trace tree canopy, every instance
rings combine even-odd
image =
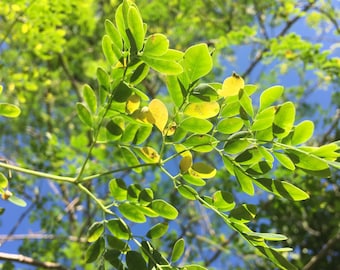
[[[13,263],[20,262],[40,268],[71,269],[235,269],[337,269],[339,258],[339,171],[340,165],[339,88],[340,60],[337,56],[340,31],[336,1],[209,1],[143,1],[83,1],[17,0],[0,2],[0,94],[1,154],[0,191],[3,200],[0,209],[1,226],[11,228],[7,235],[1,235],[3,269],[13,269]],[[40,230],[20,237],[16,232],[25,223],[37,224]],[[321,93],[329,99],[327,106],[310,100],[310,96]],[[8,241],[21,240],[16,254],[5,251]],[[10,209],[24,209],[15,221]]]

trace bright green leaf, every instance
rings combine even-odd
[[[154,34],[147,37],[144,48],[143,52],[144,54],[152,57],[153,56],[161,56],[165,54],[168,50],[169,46],[169,41],[165,35],[156,33],[158,34]]]
[[[127,226],[123,220],[119,219],[111,219],[106,222],[108,230],[112,233],[112,235],[120,239],[127,240],[129,240],[131,235],[129,227]]]
[[[92,128],[93,126],[93,118],[89,110],[84,105],[84,104],[78,102],[76,105],[78,116],[83,123],[88,126]]]
[[[231,211],[229,216],[231,221],[238,223],[246,223],[252,220],[256,215],[256,206],[251,204],[243,204],[237,207],[232,210]]]
[[[296,201],[305,200],[309,198],[309,195],[305,192],[293,185],[293,184],[283,181],[274,180],[266,178],[262,178],[254,180],[255,184],[261,188],[262,189],[275,194],[275,195],[291,200]]]
[[[169,60],[164,60],[164,59],[160,57],[156,58],[157,57],[150,57],[142,54],[141,58],[145,63],[155,70],[161,73],[168,75],[177,75],[183,72],[183,69],[181,65],[175,61]]]
[[[12,195],[8,198],[8,202],[9,201],[14,204],[21,207],[26,207],[27,203],[22,199],[18,197],[14,196],[16,195]]]
[[[191,187],[187,185],[179,185],[177,189],[180,194],[185,198],[189,200],[196,200],[198,195],[197,191]]]
[[[222,191],[219,190],[214,193],[212,197],[214,207],[221,211],[228,211],[232,210],[235,206],[234,196],[230,192]]]
[[[209,50],[207,45],[202,43],[202,44],[193,45],[186,50],[184,57],[183,66],[189,78],[190,82],[193,82],[202,77],[206,75],[211,71],[213,63],[212,60]]]
[[[146,218],[143,212],[135,205],[128,202],[122,202],[124,203],[120,204],[118,208],[122,215],[129,220],[138,223],[142,223],[146,222]]]
[[[170,204],[163,200],[159,199],[155,200],[151,203],[151,208],[157,213],[164,218],[172,220],[177,218],[178,214],[178,212],[176,208]]]
[[[213,125],[211,122],[205,119],[202,119],[194,117],[189,117],[185,119],[180,123],[181,128],[185,129],[186,131],[198,134],[205,134],[209,132],[212,129]]]
[[[207,179],[215,177],[216,173],[216,169],[213,167],[203,162],[196,162],[198,163],[194,163],[188,171],[190,175],[195,176],[193,177],[198,177],[202,178]]]
[[[291,102],[287,102],[283,104],[279,106],[278,106],[274,119],[273,131],[277,138],[283,138],[287,136],[290,132],[293,127],[293,126],[295,119],[295,107],[293,103]]]
[[[167,76],[166,78],[166,82],[169,93],[174,103],[177,107],[180,107],[183,102],[183,95],[177,76]]]
[[[122,147],[120,150],[126,162],[129,167],[132,167],[135,172],[140,173],[142,172],[142,168],[140,167],[135,167],[141,164],[140,163],[138,159],[134,153],[128,148],[126,147]]]
[[[242,128],[244,124],[243,120],[237,117],[233,118],[227,118],[223,119],[218,123],[216,128],[220,133],[227,134],[231,134],[237,132]]]
[[[100,238],[101,237],[104,231],[104,224],[101,222],[96,222],[92,224],[88,230],[87,234],[88,238],[88,242],[93,242]]]
[[[20,108],[12,104],[4,103],[0,103],[0,115],[6,117],[11,118],[15,118],[19,116],[21,112]]]
[[[128,244],[124,241],[118,238],[111,235],[107,235],[106,237],[108,245],[115,250],[118,250],[124,252],[128,250],[129,248]]]
[[[112,179],[109,183],[109,189],[112,197],[116,200],[121,201],[126,200],[127,196],[127,188],[125,182],[121,179]]]
[[[310,121],[307,120],[300,123],[296,126],[295,126],[292,138],[292,141],[291,141],[293,145],[297,145],[305,142],[311,138],[313,134],[314,130],[314,123],[311,121]]]
[[[206,183],[202,178],[193,176],[189,174],[184,174],[182,177],[186,182],[192,185],[198,186],[202,186],[206,185]]]
[[[236,166],[234,166],[234,172],[237,180],[240,185],[241,189],[246,193],[250,195],[254,195],[254,189],[253,182],[253,178],[252,178],[243,171],[243,170]]]
[[[112,42],[116,45],[117,48],[122,49],[123,45],[122,39],[120,34],[116,27],[114,25],[110,20],[106,19],[105,22],[105,31],[110,38]]]
[[[182,144],[188,148],[190,148],[194,151],[199,152],[208,152],[212,151],[217,144],[218,143],[216,139],[210,135],[205,134],[203,135],[194,134],[187,138],[187,140]]]
[[[258,113],[255,118],[251,128],[252,131],[257,131],[266,129],[272,126],[274,119],[275,113],[275,109],[274,107],[270,107],[268,108],[267,108]]]
[[[114,65],[117,63],[118,59],[115,53],[113,47],[114,49],[114,45],[113,43],[108,35],[104,35],[103,39],[102,40],[102,46],[103,52],[107,61],[113,66]]]
[[[171,261],[174,262],[178,261],[180,259],[184,252],[185,248],[185,240],[182,238],[181,238],[177,240],[174,245],[171,256]]]
[[[280,163],[281,164],[285,167],[290,170],[295,170],[295,166],[292,160],[286,155],[282,153],[276,152],[273,153],[276,158]]]
[[[97,110],[97,100],[96,95],[92,88],[88,85],[86,83],[83,88],[83,97],[86,104],[92,114],[95,114]]]
[[[271,105],[280,98],[282,94],[284,89],[282,86],[276,85],[277,86],[273,86],[263,91],[263,92],[260,97],[260,106],[259,111],[261,111]]]
[[[0,188],[7,188],[8,184],[8,180],[6,176],[2,173],[0,171]]]
[[[130,29],[136,44],[138,52],[142,49],[144,41],[145,33],[144,29],[143,22],[141,15],[137,8],[134,6],[130,6],[128,12],[128,28]]]
[[[167,231],[169,226],[168,227],[168,223],[157,223],[157,224],[150,228],[151,229],[147,232],[146,236],[151,239],[157,239],[162,237]]]
[[[285,235],[273,233],[267,233],[249,232],[244,233],[247,235],[261,238],[265,240],[272,241],[283,241],[288,239]]]

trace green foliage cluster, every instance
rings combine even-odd
[[[47,128],[44,137],[20,138],[18,147],[26,142],[38,148],[39,141],[47,142],[42,149],[27,158],[38,167],[49,168],[50,174],[4,163],[0,165],[8,170],[8,177],[0,173],[0,191],[4,199],[24,207],[26,202],[11,192],[12,170],[60,182],[61,191],[65,194],[71,185],[87,199],[87,216],[95,214],[96,220],[89,220],[78,234],[87,232],[88,245],[84,262],[104,268],[107,264],[118,269],[207,269],[203,265],[190,263],[182,264],[181,259],[190,245],[182,236],[173,235],[171,220],[179,220],[188,213],[180,207],[186,204],[198,205],[211,213],[217,224],[229,227],[256,250],[257,254],[265,257],[280,269],[297,269],[287,258],[287,252],[291,250],[276,243],[288,239],[285,235],[269,232],[257,232],[250,223],[259,214],[255,204],[239,203],[234,194],[235,189],[252,196],[261,190],[290,201],[303,201],[310,197],[294,180],[275,179],[273,175],[283,166],[285,176],[298,174],[321,178],[331,177],[331,167],[339,169],[340,144],[336,142],[317,146],[305,145],[314,133],[314,123],[308,120],[296,123],[296,109],[293,102],[284,100],[284,87],[276,85],[260,91],[256,85],[246,84],[240,76],[234,73],[221,83],[209,80],[214,65],[213,50],[204,43],[193,44],[182,50],[179,46],[173,50],[165,33],[160,31],[150,34],[137,6],[131,1],[124,0],[116,9],[114,19],[105,21],[101,47],[106,60],[94,71],[92,65],[79,67],[83,73],[96,79],[79,89],[77,79],[70,74],[65,58],[81,44],[66,41],[72,34],[66,30],[54,31],[64,23],[62,17],[49,20],[20,3],[10,6],[24,12],[35,19],[21,25],[21,33],[30,33],[21,42],[31,44],[34,56],[48,62],[38,70],[25,66],[21,72],[7,75],[14,80],[8,87],[8,96],[17,96],[22,103],[32,103],[33,116],[26,112],[13,125],[25,121],[35,127],[41,119]],[[269,60],[284,58],[293,61],[298,55],[301,62],[321,66],[331,80],[336,74],[339,62],[327,59],[328,52],[318,54],[319,46],[309,44],[292,34],[278,39],[266,41],[269,49],[262,54]],[[220,39],[217,47],[232,43],[237,44],[255,33],[251,27],[244,26],[237,30],[230,29],[229,36]],[[90,2],[79,7],[74,17],[74,25],[83,25],[74,32],[87,32],[88,40],[95,31],[81,14],[86,5],[95,5]],[[34,92],[41,87],[46,87],[47,91],[38,95],[43,95],[47,104],[45,113],[35,113],[37,96],[28,96],[25,90]],[[75,87],[77,99],[71,98],[76,107],[50,113],[55,105],[61,106],[68,97],[67,88]],[[165,82],[165,95],[149,92],[148,83],[156,75]],[[0,103],[0,114],[7,117],[17,117],[20,113],[19,107],[8,103]],[[63,66],[65,78],[73,78],[59,89],[63,91],[57,95],[54,82],[59,76],[58,64]],[[47,5],[52,13],[57,9],[72,10],[74,2],[64,3],[69,6]],[[145,223],[148,228],[143,236],[133,229],[136,223]],[[39,33],[30,23],[35,20],[43,23],[43,33]],[[61,202],[56,201],[50,213],[58,217],[57,208]],[[58,135],[70,136],[62,143],[58,141]],[[47,227],[56,227],[51,220],[45,219]],[[77,246],[68,245],[68,251],[77,250]],[[73,122],[73,115],[78,115],[80,122]],[[103,193],[98,186],[102,183],[106,186]],[[168,254],[162,241],[169,243]],[[48,166],[40,160],[50,158]],[[89,57],[80,52],[76,58]],[[193,6],[186,2],[185,11]],[[7,55],[8,60],[19,55]],[[74,259],[73,266],[81,263]],[[292,9],[290,15],[300,11]],[[95,18],[94,14],[88,14],[88,18]],[[37,39],[41,34],[46,40]],[[70,176],[62,176],[66,171]],[[96,53],[98,48],[90,49]]]

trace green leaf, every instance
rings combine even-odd
[[[185,119],[180,123],[181,128],[185,129],[186,131],[198,134],[205,134],[209,132],[212,129],[213,125],[211,122],[205,119],[202,119],[194,117],[189,117]]]
[[[220,98],[214,87],[214,84],[201,83],[194,88],[189,97],[189,103],[206,102],[216,101]]]
[[[104,35],[103,39],[102,40],[102,47],[104,55],[106,59],[112,66],[116,64],[118,61],[117,55],[115,54],[114,45],[111,39],[108,35]],[[117,48],[117,52],[119,51]]]
[[[147,205],[152,202],[152,201],[154,197],[154,195],[152,189],[148,188],[146,188],[142,190],[139,194],[138,198],[138,202],[142,205]]]
[[[132,94],[132,90],[127,84],[122,81],[115,89],[113,96],[113,100],[117,101],[118,102],[126,102],[127,100],[131,95]]]
[[[105,250],[105,240],[101,237],[96,241],[91,244],[87,249],[85,255],[85,259],[86,263],[91,263],[97,260]]]
[[[127,196],[127,188],[125,182],[121,179],[112,179],[109,183],[109,188],[111,195],[115,200],[120,201],[126,200]]]
[[[112,235],[120,239],[127,240],[129,240],[131,235],[129,227],[127,226],[123,220],[119,219],[111,219],[107,221],[107,226],[108,230],[112,233]]]
[[[115,19],[116,25],[119,32],[124,41],[124,45],[125,49],[129,48],[130,46],[129,38],[127,36],[126,31],[128,22],[127,21],[127,15],[129,7],[129,4],[126,2],[128,1],[123,1],[123,3],[116,8]]]
[[[122,215],[129,220],[133,222],[140,223],[144,223],[146,222],[146,218],[143,212],[135,205],[128,202],[122,202],[124,203],[120,204],[118,208]]]
[[[93,126],[93,118],[89,110],[84,104],[78,102],[76,105],[77,111],[78,116],[83,123],[88,126],[92,128]]]
[[[111,235],[107,235],[106,237],[108,245],[115,250],[120,250],[118,251],[126,252],[129,248],[128,244],[124,241],[118,238]]]
[[[22,199],[18,197],[14,196],[16,195],[12,195],[8,198],[8,202],[9,201],[14,204],[21,207],[26,207],[27,203]]]
[[[232,210],[235,206],[234,196],[229,192],[219,190],[214,193],[212,197],[214,207],[221,211],[228,211]]]
[[[20,108],[12,104],[4,103],[0,103],[0,115],[6,117],[11,118],[15,118],[19,116],[21,112]]]
[[[138,159],[134,153],[128,148],[126,147],[122,147],[120,150],[122,155],[126,162],[129,167],[134,167],[140,165],[140,163]],[[140,167],[133,168],[133,170],[138,173],[140,173],[142,172],[142,168]]]
[[[104,231],[104,226],[103,222],[96,222],[92,224],[88,230],[87,234],[88,240],[87,238],[88,242],[93,242],[100,238],[102,235]]]
[[[189,103],[186,107],[185,106],[184,113],[186,115],[202,119],[206,119],[211,118],[215,116],[219,113],[220,109],[219,105],[217,102],[213,101],[214,102]]]
[[[290,132],[293,127],[293,126],[295,119],[295,107],[293,103],[291,102],[287,102],[283,104],[279,106],[278,106],[274,119],[273,131],[277,138],[283,138],[287,136]]]
[[[318,176],[325,177],[329,177],[330,175],[330,171],[329,166],[326,161],[321,158],[320,158],[309,153],[305,153],[291,149],[290,150],[286,150],[286,153],[290,159],[294,162],[295,166],[300,168],[307,172],[308,173]]]
[[[202,77],[206,75],[211,71],[213,63],[212,60],[209,50],[207,45],[202,43],[202,44],[193,45],[186,50],[184,57],[183,66],[189,78],[190,82],[193,82]]]
[[[168,50],[169,46],[169,41],[166,36],[162,34],[157,33],[147,37],[143,51],[143,54],[149,56],[161,56],[165,54]]]
[[[200,152],[208,152],[212,151],[217,144],[218,143],[216,139],[210,135],[205,135],[207,134],[201,135],[194,134],[187,138],[187,140],[182,144],[188,148],[192,148],[193,151]]]
[[[132,34],[139,52],[142,49],[144,41],[145,33],[143,22],[141,15],[137,8],[134,6],[130,6],[128,12],[128,27],[130,30]]]
[[[274,264],[278,266],[282,269],[293,270],[297,270],[298,268],[293,265],[285,258],[279,253],[272,249],[271,248],[258,246],[257,248],[260,252],[271,260]]]
[[[109,76],[105,70],[99,67],[97,69],[97,74],[96,72],[99,87],[105,90],[105,91],[109,91],[110,89],[110,80]],[[102,101],[101,103],[103,103]]]
[[[286,155],[282,153],[277,152],[273,152],[273,153],[276,158],[280,163],[281,164],[285,167],[290,170],[295,170],[295,166],[292,160]]]
[[[183,101],[183,95],[177,76],[167,76],[166,79],[167,88],[172,99],[176,107],[180,107],[182,105]]]
[[[260,104],[259,111],[261,111],[266,108],[272,104],[280,98],[284,90],[285,89],[281,86],[278,85],[274,86],[273,86],[263,91],[263,92],[260,97]]]
[[[265,240],[272,241],[283,241],[288,239],[285,235],[273,233],[268,233],[250,232],[245,232],[246,235],[256,237],[261,238]]]
[[[182,177],[186,182],[192,185],[198,186],[202,186],[206,185],[206,183],[202,178],[193,176],[189,174],[184,174]]]
[[[122,38],[119,32],[112,22],[110,20],[106,19],[105,22],[105,31],[110,38],[112,42],[116,45],[117,48],[122,49],[123,45]]]
[[[150,137],[150,135],[152,131],[152,126],[141,126],[138,130],[135,137],[135,144],[137,145],[141,144]]]
[[[92,114],[95,114],[97,110],[97,100],[96,95],[92,88],[89,85],[85,84],[83,88],[83,97],[86,104],[88,108]]]
[[[158,223],[152,227],[147,233],[146,236],[151,239],[157,239],[162,237],[167,231],[169,226],[168,227],[168,223]]]
[[[283,181],[274,180],[266,178],[262,178],[254,180],[255,184],[258,186],[262,189],[272,193],[280,197],[282,197],[290,200],[297,201],[305,200],[309,198],[309,196],[307,193],[293,185],[293,184]]]
[[[198,195],[197,191],[191,187],[187,185],[179,185],[177,188],[178,191],[181,196],[189,200],[196,200]]]
[[[128,194],[127,200],[131,202],[137,202],[139,197],[142,190],[142,189],[141,185],[137,184],[131,184],[128,188],[127,196]]]
[[[241,152],[244,152],[251,144],[249,141],[245,140],[230,140],[232,141],[227,141],[227,142],[224,147],[224,151],[227,153],[232,154],[237,154]]]
[[[275,113],[275,109],[274,107],[270,107],[263,110],[257,114],[252,125],[251,130],[256,131],[263,130],[268,128],[272,126],[274,119]]]
[[[7,188],[8,184],[8,180],[6,176],[2,173],[0,171],[0,188],[5,189],[3,188]]]
[[[253,118],[254,112],[252,104],[252,101],[246,92],[242,89],[241,89],[238,96],[239,96],[239,102],[241,106],[247,114],[248,115]]]
[[[145,63],[155,70],[161,73],[168,75],[177,75],[183,72],[183,69],[181,65],[175,61],[169,60],[164,60],[163,58],[159,57],[150,57],[142,54],[141,58]]]
[[[136,85],[142,82],[146,77],[149,73],[149,66],[148,66],[144,63],[140,63],[133,73],[130,78],[130,83],[134,85]]]
[[[225,118],[235,116],[239,114],[240,108],[240,104],[237,100],[233,102],[229,102],[224,105],[222,110],[220,114],[223,118]],[[230,99],[226,99],[227,102]]]
[[[312,137],[314,130],[314,123],[311,121],[307,120],[300,123],[296,126],[295,126],[293,134],[291,143],[294,145],[302,144],[303,143],[310,139]]]
[[[242,128],[244,123],[243,120],[237,117],[233,118],[227,118],[223,119],[218,123],[216,128],[218,132],[225,134],[231,134],[237,132]]]
[[[236,223],[246,223],[252,220],[256,215],[256,206],[251,204],[243,204],[237,207],[232,210],[231,211],[229,216],[230,220]]]
[[[185,240],[182,238],[181,238],[177,240],[174,245],[171,256],[171,261],[174,262],[178,261],[181,257],[183,254],[185,250]]]
[[[148,270],[146,263],[142,255],[139,253],[135,251],[128,251],[126,255],[126,263],[127,265],[129,270]]]
[[[234,172],[237,180],[240,185],[241,189],[246,193],[250,195],[254,195],[254,192],[253,179],[237,166],[234,166]]]
[[[178,214],[178,212],[176,208],[170,204],[163,200],[159,199],[155,200],[151,203],[151,208],[157,213],[161,216],[167,219],[173,220],[177,218]]]
[[[208,269],[200,265],[196,264],[192,264],[190,265],[185,265],[183,268],[183,269],[188,270],[206,270]]]

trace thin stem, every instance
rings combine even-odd
[[[14,171],[21,172],[26,174],[33,175],[39,177],[45,178],[53,180],[60,182],[64,182],[73,183],[75,182],[75,179],[71,177],[61,176],[56,175],[42,172],[37,171],[20,167],[2,162],[0,162],[0,167],[8,169]]]
[[[83,191],[97,203],[97,204],[103,211],[104,212],[108,214],[114,215],[116,214],[111,211],[112,210],[107,209],[107,208],[97,197],[84,186],[80,183],[77,183],[77,186]]]

